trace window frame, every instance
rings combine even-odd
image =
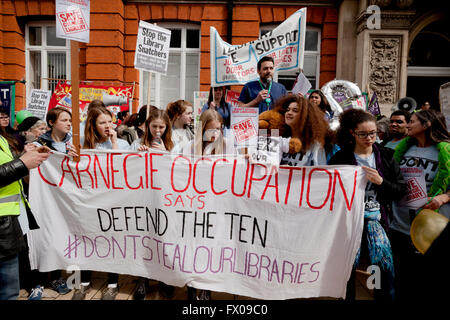
[[[321,39],[321,28],[317,26],[306,25],[305,35],[307,31],[313,31],[317,32],[318,36],[317,49],[316,51],[304,51],[304,62],[307,56],[315,56],[316,60],[316,71],[315,69],[316,80],[315,87],[312,87],[312,89],[319,89],[320,77],[320,71]],[[260,28],[259,37],[261,37],[261,31],[270,31],[279,26],[272,24],[268,24],[266,25],[261,25]],[[297,73],[298,70],[291,70],[289,71],[281,71],[282,74]],[[273,79],[278,82],[279,74],[277,70],[274,74]],[[290,92],[293,88],[285,88]]]
[[[198,54],[198,79],[200,79],[200,70],[201,48],[201,26],[197,24],[162,22],[160,23],[154,23],[154,24],[167,29],[181,29],[181,48],[169,48],[169,54],[174,53],[180,54],[180,94],[179,99],[186,99],[186,58],[187,54]],[[159,108],[164,109],[167,107],[161,105],[161,73],[152,73],[152,80],[151,86],[154,86],[154,96],[154,104]],[[199,48],[186,48],[187,40],[187,29],[194,29],[199,31]],[[144,90],[147,91],[147,85],[144,89],[143,85],[144,83],[144,73],[147,74],[147,72],[139,69],[139,82],[140,86],[139,95],[140,107],[147,104],[147,97],[144,101]]]
[[[39,22],[30,22],[26,24],[25,31],[25,46],[26,80],[26,87],[27,97],[32,88],[32,83],[31,52],[33,51],[37,51],[41,52],[41,72],[40,76],[41,78],[40,89],[49,90],[48,69],[48,58],[47,56],[49,52],[66,52],[66,79],[71,80],[71,71],[70,40],[65,39],[66,43],[65,46],[53,46],[47,45],[47,27],[56,27],[56,21],[41,21]],[[30,45],[30,34],[29,27],[41,27],[41,45]]]

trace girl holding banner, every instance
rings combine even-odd
[[[132,143],[131,148],[132,150],[143,151],[147,151],[151,148],[160,150],[165,151],[170,151],[173,149],[172,134],[172,130],[170,120],[166,112],[162,110],[156,109],[150,113],[149,118],[145,122],[145,129],[144,133],[142,137],[137,139]]]
[[[329,165],[355,165],[362,166],[368,180],[365,191],[365,203],[363,236],[361,242],[361,246],[357,254],[351,276],[347,284],[347,300],[355,300],[355,271],[361,256],[365,261],[368,255],[369,264],[379,267],[381,272],[381,288],[374,287],[374,300],[393,300],[393,289],[394,269],[392,249],[386,233],[388,226],[387,218],[393,201],[400,199],[405,192],[406,186],[398,165],[392,157],[392,150],[382,147],[375,143],[377,134],[376,119],[373,115],[360,109],[350,109],[340,114],[340,127],[337,134],[338,143],[341,148],[330,160]]]
[[[131,145],[131,149],[137,151],[148,151],[150,148],[164,151],[171,151],[174,147],[172,140],[172,126],[168,115],[164,110],[154,109],[144,123],[144,132],[142,137],[135,140]],[[147,279],[140,277],[138,280],[138,284],[133,296],[134,300],[144,300],[148,290]],[[160,292],[167,298],[172,298],[174,293],[174,287],[166,284],[160,281],[159,284]]]
[[[172,140],[174,145],[183,144],[190,141],[194,139],[194,135],[191,129],[191,123],[193,119],[193,107],[191,103],[185,100],[177,100],[177,101],[169,103],[166,110],[172,124]]]
[[[278,103],[286,110],[285,117],[286,130],[283,137],[298,138],[302,144],[302,148],[299,153],[292,154],[284,152],[280,163],[281,165],[300,166],[326,165],[326,156],[324,147],[326,133],[327,135],[328,125],[323,116],[323,113],[317,108],[312,107],[306,98],[291,94],[280,99]]]
[[[117,138],[117,134],[112,125],[112,114],[108,109],[101,107],[97,107],[89,110],[86,121],[86,125],[84,131],[84,135],[80,141],[83,149],[95,149],[106,150],[110,149],[117,150],[129,150],[130,146],[127,141]],[[83,300],[90,288],[91,271],[81,271],[81,283],[80,288],[76,288],[71,300]],[[102,294],[102,300],[114,300],[118,292],[118,279],[119,275],[114,273],[108,273],[108,285]]]

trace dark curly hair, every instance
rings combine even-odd
[[[319,108],[312,105],[311,104],[308,99],[290,93],[289,95],[285,96],[278,101],[276,107],[283,109],[284,114],[291,103],[297,103],[299,108],[300,116],[298,121],[294,123],[293,128],[285,125],[286,131],[284,136],[289,137],[293,136],[293,130],[302,142],[302,150],[307,151],[315,142],[319,142],[323,146],[324,146],[328,128],[328,124],[324,117],[323,113]]]
[[[351,133],[351,131],[355,130],[357,126],[361,123],[368,122],[372,122],[376,124],[376,118],[371,114],[361,109],[352,109],[347,110],[340,114],[340,126],[337,132],[337,141],[339,146],[343,149],[349,148],[350,149],[354,149],[356,141],[354,137]]]

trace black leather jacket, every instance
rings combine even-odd
[[[26,248],[26,246],[18,219],[18,216],[0,216],[0,260],[7,260],[12,258],[18,254],[22,250]],[[28,175],[28,170],[24,163],[19,159],[17,159],[0,165],[0,187],[3,187]]]
[[[388,218],[392,216],[392,202],[400,200],[403,197],[407,190],[406,184],[401,173],[399,166],[393,157],[394,150],[380,146],[379,144],[373,144],[373,150],[375,155],[377,170],[383,178],[383,183],[379,186],[374,186],[377,193],[377,199],[381,206],[381,223],[387,232],[389,228]],[[328,164],[333,165],[347,164],[348,165],[357,165],[356,159],[352,150],[340,149],[330,160]]]

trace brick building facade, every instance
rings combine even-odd
[[[80,80],[131,82],[136,82],[133,105],[133,110],[146,103],[139,102],[139,70],[134,69],[134,57],[139,21],[143,20],[152,23],[165,23],[180,22],[199,26],[200,32],[199,90],[204,91],[209,90],[210,76],[210,55],[209,26],[215,27],[223,39],[233,44],[241,44],[258,38],[260,34],[260,27],[266,25],[278,25],[290,15],[305,6],[280,4],[275,1],[257,4],[241,4],[237,1],[179,1],[159,1],[91,0],[90,6],[91,16],[90,43],[80,43],[79,62]],[[27,24],[38,21],[55,21],[55,0],[5,0],[0,2],[0,80],[24,80],[28,82],[26,68],[26,31]],[[320,30],[320,44],[319,87],[336,77],[336,63],[338,20],[338,11],[331,1],[316,1],[317,4],[307,6],[307,25],[315,27]],[[27,86],[21,83],[16,84],[16,111],[25,108]],[[240,85],[231,89],[240,90]],[[227,34],[231,29],[231,37]],[[230,19],[232,26],[228,26]]]

